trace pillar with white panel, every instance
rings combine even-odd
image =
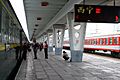
[[[57,55],[61,55],[62,54],[63,42],[64,35],[65,27],[67,25],[63,24],[55,24],[53,25],[54,33],[54,37],[55,51],[56,56]]]
[[[47,30],[48,40],[48,52],[53,52],[53,29],[49,29]]]
[[[82,62],[83,53],[85,36],[86,27],[86,23],[75,23],[74,20],[74,13],[68,13],[66,17],[67,18],[67,22],[69,33],[70,48],[71,54],[71,61],[73,61],[78,62],[76,61]]]

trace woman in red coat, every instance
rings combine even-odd
[[[48,45],[46,41],[45,42],[44,47],[45,59],[48,59]]]

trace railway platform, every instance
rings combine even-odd
[[[38,59],[34,59],[33,57],[33,53],[32,50],[29,54],[28,52],[27,60],[22,62],[22,64],[19,70],[15,80],[120,80],[120,60],[118,59],[107,58],[94,55],[95,54],[88,54],[84,53],[83,60],[83,62],[71,62],[63,60],[61,55],[55,55],[55,52],[49,53],[49,57],[48,59],[44,59],[44,52],[42,51],[38,51]],[[67,51],[68,53],[70,52],[68,51]]]

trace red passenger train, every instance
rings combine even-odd
[[[112,56],[119,56],[120,52],[120,34],[114,34],[110,35],[106,35],[91,37],[86,37],[84,43],[84,51],[91,52],[95,52],[96,49],[98,51],[101,50],[105,52],[110,51]],[[63,48],[69,48],[69,42],[70,41],[66,40],[64,42]]]

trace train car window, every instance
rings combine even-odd
[[[99,45],[99,39],[97,39],[97,45]]]
[[[92,40],[92,46],[94,44],[94,40]]]
[[[114,44],[117,44],[118,40],[117,42],[117,37],[114,37]]]
[[[93,44],[93,40],[91,40],[91,46]]]
[[[90,46],[92,43],[90,39],[90,41]]]
[[[101,44],[105,44],[105,38],[103,38],[103,43]]]
[[[89,40],[89,46],[91,44],[91,40]]]
[[[96,46],[97,44],[97,38],[96,40]]]
[[[96,46],[97,41],[95,38],[94,43]]]
[[[112,38],[110,38],[110,44],[112,44]]]
[[[6,22],[5,24],[6,19],[5,16],[6,16],[6,12],[4,8],[2,10],[2,22],[1,29],[2,39],[2,43],[5,43],[6,39],[6,34],[5,36],[6,30],[5,32],[6,25],[5,27]]]
[[[92,43],[90,39],[90,41],[90,46]]]
[[[106,40],[106,44],[108,44],[108,38],[106,38],[105,42]]]
[[[89,46],[91,44],[91,40],[89,40]]]
[[[100,45],[102,45],[103,41],[104,40],[100,39]]]
[[[95,43],[95,38],[93,41],[93,46]]]
[[[89,46],[91,43],[90,42],[90,38],[89,41]]]
[[[1,21],[2,17],[2,5],[0,3],[0,24],[2,23],[2,19]],[[1,25],[0,27],[0,42],[2,42],[2,38],[1,29]]]
[[[94,38],[92,41],[92,46],[94,43]]]

